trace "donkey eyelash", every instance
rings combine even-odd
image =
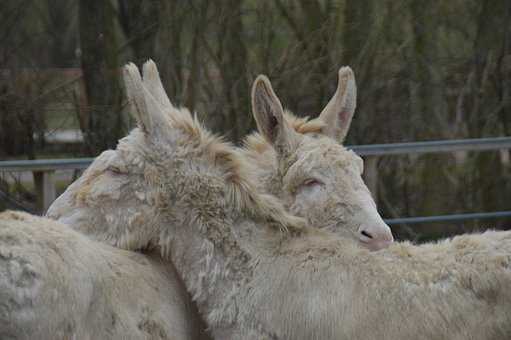
[[[125,172],[123,172],[120,168],[113,166],[111,166],[107,168],[107,172],[108,171],[115,174],[122,175],[120,174],[125,174]]]
[[[323,185],[323,182],[317,179],[313,178],[309,178],[301,182],[295,182],[301,184],[296,185],[292,191],[293,195],[295,195],[301,192],[306,189],[311,188],[318,185]]]
[[[314,178],[310,178],[306,180],[301,184],[301,186],[310,187],[316,185],[321,185],[324,183],[319,180]]]

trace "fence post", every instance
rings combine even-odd
[[[366,156],[364,162],[364,178],[365,182],[371,193],[375,201],[377,201],[378,193],[378,171],[377,167],[378,161],[378,156]]]
[[[49,207],[53,202],[56,198],[56,190],[55,175],[55,171],[44,171],[43,174],[42,197],[42,212],[45,213]]]

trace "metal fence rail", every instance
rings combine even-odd
[[[380,156],[410,154],[420,154],[465,151],[483,151],[511,149],[511,137],[497,137],[490,138],[434,141],[382,144],[346,146],[362,156],[369,156],[366,160],[366,173],[374,172],[373,177],[377,178],[375,159]],[[88,167],[95,158],[76,158],[72,159],[51,159],[29,160],[0,161],[0,172],[12,172],[35,171],[43,173],[43,191],[42,195],[43,209],[47,209],[56,197],[54,172],[58,170],[80,170]],[[387,224],[408,224],[457,221],[476,219],[490,219],[511,217],[511,211],[501,211],[497,212],[486,212],[418,217],[410,217],[386,219]],[[375,194],[376,185],[367,184]]]
[[[496,212],[474,213],[457,214],[443,215],[430,216],[418,217],[409,217],[389,219],[385,219],[385,222],[390,225],[405,224],[431,223],[438,222],[443,222],[462,221],[476,219],[491,219],[504,218],[511,217],[511,211],[498,211]]]
[[[0,161],[0,171],[5,172],[12,172],[35,171],[46,172],[60,170],[67,170],[86,169],[92,162],[95,158],[75,158],[71,159],[49,159],[27,160]]]
[[[493,138],[470,139],[454,140],[430,141],[420,142],[398,143],[346,146],[362,156],[379,156],[405,154],[415,154],[434,153],[464,151],[482,151],[506,149],[511,149],[511,137],[497,137]],[[86,169],[95,158],[74,158],[72,159],[50,159],[26,160],[0,161],[0,171],[52,171],[70,169]]]
[[[420,142],[400,143],[361,145],[347,146],[352,150],[363,156],[381,156],[386,155],[409,154],[437,153],[444,152],[467,151],[482,151],[506,149],[511,149],[511,137],[497,137],[493,138],[470,139],[454,140],[430,141]]]
[[[362,156],[379,156],[405,154],[413,154],[436,153],[462,151],[484,151],[506,149],[511,149],[511,137],[497,137],[493,138],[432,141],[401,143],[361,145],[346,146]],[[70,169],[86,169],[95,158],[73,158],[71,159],[50,159],[26,160],[0,161],[0,171],[52,171]]]

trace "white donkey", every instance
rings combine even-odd
[[[1,236],[17,234],[20,241],[15,248],[4,247],[5,251],[11,252],[15,249],[29,267],[35,259],[23,250],[33,244],[21,236],[31,234],[35,244],[48,246],[58,252],[65,254],[72,251],[75,257],[69,256],[66,262],[55,262],[48,250],[44,248],[33,254],[46,260],[33,265],[33,274],[40,277],[38,281],[44,287],[24,297],[23,308],[15,309],[14,305],[6,304],[2,320],[5,337],[32,338],[35,331],[41,339],[66,337],[91,338],[111,337],[123,338],[129,333],[135,338],[152,338],[151,330],[163,339],[205,339],[204,327],[195,315],[188,296],[179,284],[179,280],[170,264],[165,268],[155,257],[127,253],[96,244],[69,230],[63,230],[55,241],[56,229],[63,227],[45,220],[18,214],[4,214]],[[145,184],[136,182],[142,173],[139,167],[129,167],[117,160],[118,156],[115,151],[107,151],[101,155],[79,180],[74,184],[50,208],[49,215],[85,233],[103,228],[100,232],[108,234],[108,229],[124,223],[139,228],[154,228],[153,220],[159,211],[150,207],[149,193],[145,191]],[[372,205],[367,209],[360,210],[367,215],[362,219],[375,222],[362,224],[357,236],[371,248],[383,247],[393,239],[388,228],[383,222]],[[359,223],[341,223],[350,212],[341,201],[347,198],[344,193],[333,191],[332,198],[338,202],[335,212],[330,213],[329,225],[324,223],[319,227],[331,228],[342,234],[349,232],[356,238],[356,230],[342,229]],[[347,106],[349,116],[353,115],[355,91],[354,85],[340,81],[338,90],[332,100],[339,110]],[[160,94],[161,104],[171,111],[175,110],[168,100],[158,79],[154,78],[155,82],[145,84]],[[119,270],[115,280],[109,279],[110,274],[103,266],[113,260],[118,267],[134,269],[126,272]],[[130,141],[137,141],[141,134],[136,131],[122,143],[118,152],[138,145],[130,145]],[[49,320],[41,309],[48,308],[47,304],[56,304],[69,307],[58,309]],[[83,286],[80,282],[94,285],[100,293],[89,295],[80,291]],[[48,301],[44,296],[53,290],[68,290],[67,294]],[[18,287],[4,282],[3,290],[6,297],[17,292]],[[82,262],[73,262],[80,257],[89,270],[73,280],[74,273],[81,268]],[[75,305],[85,305],[96,318],[90,318],[78,308],[69,309]],[[303,126],[319,127],[326,126],[321,120],[313,124],[294,124],[304,132]],[[127,152],[127,159],[138,166],[143,164],[143,158],[129,158],[133,155]],[[147,280],[157,283],[163,293],[160,300],[153,284],[148,284]],[[124,247],[133,248],[129,236],[120,242]],[[135,297],[147,302],[136,305],[128,302]],[[137,280],[130,279],[130,275],[137,272],[141,273],[141,278]],[[117,320],[115,325],[101,322],[110,318]],[[44,271],[44,267],[55,268],[59,264],[58,274],[51,270]],[[365,202],[353,200],[352,210],[357,210],[356,205]],[[303,183],[304,188],[311,188],[316,183]],[[115,237],[101,237],[102,240],[113,241]],[[118,290],[120,294],[111,296],[111,290]],[[344,132],[349,128],[349,121],[343,125]],[[7,274],[3,278],[11,282],[13,278]],[[66,280],[50,280],[65,275]],[[271,187],[274,181],[270,181],[262,187]],[[372,233],[372,239],[367,239],[365,233]],[[127,181],[128,175],[136,179],[132,182]],[[169,318],[161,318],[162,310]],[[322,114],[320,119],[326,119],[327,114]],[[338,101],[341,96],[350,99]],[[98,256],[104,259],[96,264]],[[307,213],[296,208],[297,213]],[[331,110],[332,103],[324,111]],[[19,317],[29,314],[31,318]],[[142,270],[139,263],[145,264]],[[312,213],[308,216],[319,216]]]
[[[94,230],[93,234],[122,247],[135,248],[156,245],[166,254],[170,254],[179,273],[216,339],[410,339],[502,339],[511,335],[511,232],[495,232],[459,237],[441,243],[418,246],[402,243],[374,253],[360,247],[353,233],[336,236],[327,232],[306,227],[304,221],[287,213],[280,201],[257,190],[250,168],[237,150],[213,137],[184,110],[165,113],[158,93],[150,84],[157,84],[157,70],[150,64],[144,69],[145,86],[135,66],[127,66],[126,73],[128,93],[134,104],[141,131],[136,140],[124,141],[111,159],[112,164],[133,170],[141,168],[141,182],[147,183],[144,198],[158,208],[150,228],[139,228],[146,223],[120,225],[108,230]],[[317,201],[327,196],[329,185],[341,186],[356,199],[364,193],[362,182],[352,182],[360,170],[356,156],[330,139],[320,135],[298,135],[285,120],[282,108],[267,79],[261,76],[256,80],[253,90],[253,107],[260,129],[276,149],[282,185],[294,188],[290,202],[304,200],[311,180],[317,181],[310,195]],[[346,223],[359,224],[356,210]],[[91,183],[102,180],[99,176],[91,179]]]
[[[362,179],[363,161],[351,152],[346,152],[345,167],[338,167],[330,163],[313,164],[306,159],[293,167],[295,173],[308,171],[315,167],[316,176],[306,177],[299,173],[285,179],[274,148],[268,141],[260,116],[255,116],[260,133],[253,134],[247,138],[243,156],[247,158],[245,165],[254,176],[254,181],[261,190],[271,193],[283,200],[287,208],[297,215],[302,216],[313,226],[357,239],[369,249],[376,250],[387,247],[393,240],[391,230],[383,221],[369,192]],[[118,229],[134,224],[136,229],[142,223],[147,223],[150,229],[159,214],[154,201],[147,199],[151,196],[144,176],[145,168],[144,156],[130,151],[144,148],[145,138],[137,128],[127,137],[121,140],[116,151],[109,150],[102,153],[76,182],[71,185],[49,208],[47,216],[69,225],[73,228],[98,240],[117,245],[110,236]],[[342,142],[349,129],[356,105],[356,87],[353,73],[347,66],[340,70],[337,90],[318,118],[311,121],[294,117],[290,112],[286,116],[292,129],[301,134],[306,134],[316,141],[310,144],[310,152],[324,152],[337,141]],[[148,76],[143,80],[145,85],[154,95],[163,112],[167,114],[176,110],[165,93],[157,73],[154,77]],[[136,241],[146,242],[135,235],[133,239],[122,241],[124,247],[137,250],[137,245],[128,244]],[[150,60],[145,67],[156,69]]]
[[[33,340],[96,339],[149,340],[202,339],[201,324],[194,306],[190,303],[185,289],[169,263],[164,262],[158,253],[142,255],[135,252],[126,251],[93,241],[89,238],[55,221],[18,212],[2,212],[0,216],[0,339]]]
[[[172,111],[170,115],[163,114],[158,94],[151,86],[158,75],[150,63],[146,68],[147,87],[143,85],[135,67],[128,71],[128,90],[136,105],[141,131],[132,133],[108,159],[108,169],[88,178],[78,196],[86,199],[89,191],[98,191],[97,197],[101,197],[100,183],[108,176],[118,177],[120,204],[125,194],[128,173],[139,177],[131,184],[140,184],[137,199],[150,201],[156,215],[145,216],[139,211],[127,214],[140,223],[116,224],[106,231],[99,225],[89,227],[91,233],[114,244],[133,249],[156,245],[171,253],[178,269],[216,338],[275,338],[294,339],[317,338],[405,338],[424,330],[424,337],[481,338],[497,337],[508,333],[509,294],[500,287],[509,283],[509,234],[503,233],[461,238],[443,245],[416,247],[401,245],[390,250],[371,253],[359,247],[354,233],[347,233],[341,238],[303,227],[303,221],[287,214],[278,200],[258,192],[245,161],[236,150],[212,137],[185,111]],[[311,155],[311,163],[335,165],[326,168],[354,175],[354,155],[332,141],[329,145],[325,137],[297,135],[286,123],[280,105],[267,81],[259,78],[254,88],[254,109],[260,115],[272,115],[258,121],[271,123],[263,131],[275,131],[266,136],[277,148],[284,180],[294,174],[321,180],[314,167],[301,173],[289,170],[305,155]],[[325,152],[310,154],[311,144],[327,145]],[[494,316],[487,323],[474,328],[481,315]],[[402,322],[402,316],[409,316],[412,322],[407,325]],[[479,308],[467,314],[466,306]],[[476,253],[481,255],[482,261],[473,260]]]
[[[254,116],[260,132],[248,136],[244,142],[243,155],[253,167],[260,189],[276,196],[282,200],[288,210],[294,214],[306,218],[308,224],[321,229],[331,231],[342,236],[356,236],[362,244],[373,250],[381,249],[390,245],[393,240],[390,229],[382,220],[376,210],[376,205],[362,179],[363,161],[357,156],[347,151],[342,163],[330,163],[328,158],[322,162],[313,162],[315,154],[336,152],[335,140],[342,144],[348,132],[356,106],[356,87],[353,73],[349,67],[339,69],[337,90],[327,105],[316,119],[298,118],[290,112],[283,112],[286,123],[286,129],[311,137],[299,140],[303,145],[303,157],[297,160],[295,155],[286,155],[280,146],[272,140],[273,131],[269,130],[268,118],[254,110]],[[256,103],[259,93],[254,91],[252,99]],[[280,103],[277,98],[273,105],[280,107]]]

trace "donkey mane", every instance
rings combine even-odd
[[[132,89],[135,95],[131,96],[134,100],[133,107],[138,117],[149,116],[146,106],[156,104],[165,116],[170,128],[180,131],[182,135],[173,142],[180,146],[190,146],[202,155],[210,160],[221,169],[226,182],[227,200],[226,205],[238,211],[248,212],[251,216],[265,220],[272,226],[285,231],[296,232],[303,230],[306,224],[302,218],[294,216],[288,213],[276,197],[260,192],[253,181],[252,169],[239,150],[219,136],[208,131],[198,119],[196,115],[192,115],[188,109],[174,107],[166,95],[160,80],[157,68],[153,61],[149,60],[143,66],[143,90]],[[133,64],[128,64],[125,69],[125,76],[127,84],[131,83],[134,77],[139,77],[138,68]],[[143,93],[143,98],[139,97]]]

